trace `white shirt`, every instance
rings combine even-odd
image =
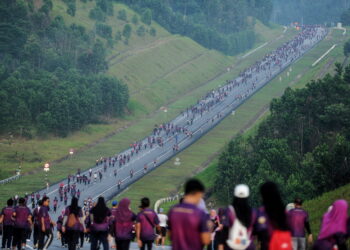
[[[164,214],[158,214],[159,222],[160,220],[159,226],[162,227],[167,227],[167,224],[168,216]]]

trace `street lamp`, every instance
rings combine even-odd
[[[44,167],[45,175],[45,180],[47,188],[47,190],[49,186],[48,181],[48,173],[50,169],[50,164],[49,163],[45,163]]]

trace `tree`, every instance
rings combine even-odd
[[[144,36],[146,31],[144,26],[142,24],[137,30],[136,32],[138,36],[143,37]]]
[[[137,25],[139,21],[138,17],[135,13],[132,18],[132,23],[135,25]]]
[[[131,36],[132,28],[130,24],[125,24],[123,30],[123,35],[126,39],[127,41]]]
[[[127,13],[125,9],[120,10],[118,11],[118,15],[117,18],[124,21],[127,21]]]
[[[152,21],[152,13],[151,9],[147,8],[142,12],[141,19],[141,21],[146,24],[149,25],[151,25]]]
[[[157,32],[155,28],[153,27],[151,27],[150,31],[150,35],[155,37],[157,34]]]
[[[350,53],[350,41],[347,41],[344,45],[343,51],[345,56],[348,57]]]

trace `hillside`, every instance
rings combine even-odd
[[[129,21],[132,31],[127,45],[122,41],[113,41],[113,47],[108,46],[108,39],[98,36],[96,37],[106,45],[106,59],[109,65],[107,74],[115,76],[123,81],[128,85],[130,97],[128,108],[128,115],[121,119],[116,119],[109,117],[105,117],[102,124],[95,124],[84,126],[80,131],[71,133],[65,138],[58,138],[48,135],[37,139],[34,133],[32,139],[24,138],[19,138],[15,135],[9,134],[2,135],[0,147],[0,164],[7,168],[1,168],[0,177],[4,178],[13,174],[20,164],[22,173],[34,173],[40,170],[40,166],[49,161],[55,164],[62,161],[71,147],[78,153],[106,140],[110,136],[120,132],[126,128],[138,124],[135,128],[140,134],[133,133],[135,141],[148,132],[143,128],[151,128],[155,121],[165,120],[176,114],[195,101],[193,99],[189,99],[172,109],[166,114],[158,113],[159,108],[175,101],[189,91],[193,91],[212,82],[216,77],[228,74],[226,67],[239,62],[239,57],[229,57],[215,51],[206,49],[188,38],[170,34],[153,21],[151,27],[157,31],[155,35],[146,34],[142,36],[137,35],[136,30],[141,24],[139,20],[138,26]],[[67,26],[75,23],[86,28],[86,33],[94,32],[95,21],[89,18],[89,13],[96,3],[92,1],[77,1],[75,16],[70,16],[67,12],[67,5],[62,1],[54,1],[51,13],[51,19],[58,15],[62,16]],[[124,5],[114,3],[114,15],[106,17],[106,23],[111,26],[113,36],[126,25],[126,22],[117,18],[118,12],[125,9],[128,21],[135,16],[140,19],[141,17]],[[255,26],[259,41],[256,46],[278,37],[282,34],[282,27],[269,28],[258,22]],[[109,150],[104,153],[94,153],[96,158],[115,150]],[[139,122],[146,117],[152,117],[153,121],[149,122]],[[201,96],[208,87],[198,91],[197,96]],[[38,9],[43,1],[35,1]],[[130,142],[124,142],[122,148],[126,147]],[[128,132],[125,138],[130,137]],[[84,167],[89,166],[79,163]]]
[[[315,235],[319,233],[321,221],[323,215],[336,199],[344,199],[348,201],[349,203],[350,199],[350,184],[346,185],[332,191],[328,192],[327,192],[316,198],[305,202],[304,204],[304,208],[309,212],[311,228]]]

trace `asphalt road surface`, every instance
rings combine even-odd
[[[93,178],[89,185],[80,184],[76,184],[76,190],[81,190],[80,203],[89,198],[95,200],[100,196],[110,199],[127,188],[127,187],[140,178],[159,166],[182,150],[189,146],[213,128],[227,116],[233,114],[234,110],[270,81],[314,46],[325,37],[327,31],[322,28],[316,28],[316,35],[309,39],[304,40],[293,52],[278,59],[278,65],[273,63],[268,64],[268,61],[262,63],[260,71],[250,71],[250,76],[248,77],[241,75],[226,85],[219,88],[201,100],[187,111],[185,111],[170,122],[169,123],[182,128],[182,132],[166,134],[164,130],[160,131],[159,137],[164,141],[162,146],[155,143],[152,148],[148,147],[139,151],[138,154],[134,153],[130,160],[120,167],[117,159],[115,166],[108,166],[104,172],[104,164],[100,164],[91,168],[92,174],[101,172],[103,177],[100,182],[99,177],[95,182]],[[67,186],[67,180],[63,180],[59,183],[55,184],[44,190],[40,191],[41,197],[44,193],[51,198],[51,206],[54,197],[59,198],[59,184],[63,183]],[[65,206],[63,202],[58,202],[58,206],[57,213],[51,213],[52,219],[56,220],[58,216]],[[123,155],[130,155],[132,149],[130,148],[121,152],[112,157]],[[49,249],[61,248],[59,242],[56,238]],[[198,113],[198,108],[202,107],[211,102],[212,105]],[[144,145],[148,143],[148,138],[139,141]],[[89,176],[89,170],[80,174]],[[115,169],[117,169],[117,177],[114,176]],[[118,182],[121,181],[120,189],[118,189]],[[133,170],[133,178],[130,174],[130,170]],[[173,149],[174,145],[178,146],[177,150]],[[147,164],[147,171],[143,168]],[[33,248],[29,241],[29,248]],[[137,249],[135,244],[132,249]],[[180,168],[184,166],[173,166]],[[86,244],[86,249],[90,246]],[[71,201],[69,196],[68,203]]]

